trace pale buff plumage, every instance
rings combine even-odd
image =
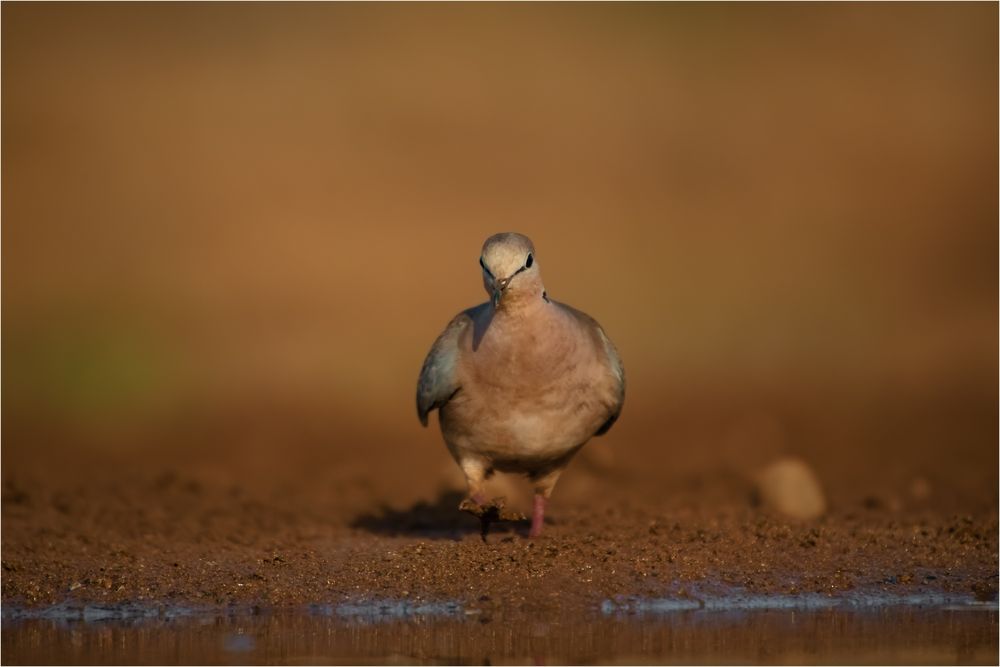
[[[624,398],[624,372],[616,350],[596,321],[580,311],[551,300],[545,292],[532,242],[524,235],[509,233],[489,237],[483,247],[481,261],[484,286],[492,300],[458,314],[435,342],[424,363],[417,390],[418,415],[426,426],[429,411],[438,408],[445,443],[467,478],[471,498],[481,504],[483,481],[495,470],[524,473],[534,482],[536,497],[531,533],[536,536],[541,530],[545,502],[569,460],[591,437],[605,433],[619,416]]]

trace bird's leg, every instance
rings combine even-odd
[[[535,538],[541,535],[544,523],[544,515],[547,502],[562,471],[562,467],[547,472],[534,478],[534,484],[535,492],[533,504],[532,522],[529,533],[529,537]]]
[[[468,497],[460,503],[459,509],[475,516],[480,520],[481,538],[485,543],[490,523],[498,518],[498,508],[486,505],[483,483],[487,475],[488,468],[483,461],[475,458],[468,457],[460,460],[460,465],[466,477],[469,492]]]
[[[468,490],[468,498],[465,500],[470,500],[479,506],[485,505],[484,482],[487,476],[488,466],[482,461],[476,458],[466,457],[461,460],[459,464],[466,478]],[[459,509],[465,509],[461,506],[467,504],[464,500]]]
[[[534,497],[531,527],[529,533],[529,537],[538,537],[541,535],[544,519],[544,512],[547,499],[543,494],[535,494]]]

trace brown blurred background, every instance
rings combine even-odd
[[[747,472],[780,455],[801,456],[814,466],[835,507],[924,504],[945,509],[995,506],[997,486],[998,13],[996,4],[264,4],[4,4],[2,9],[3,403],[5,475],[30,461],[89,450],[158,456],[178,467],[214,460],[217,469],[271,475],[300,451],[315,485],[363,482],[378,497],[400,503],[457,481],[436,428],[420,429],[413,406],[416,377],[429,344],[456,311],[484,300],[477,263],[480,244],[491,233],[516,229],[533,237],[549,293],[598,317],[622,352],[630,381],[625,413],[611,434],[589,446],[574,483],[596,469],[588,494],[626,486],[649,498],[689,492],[694,499],[739,492]]]

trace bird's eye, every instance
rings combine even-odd
[[[480,257],[479,262],[479,263],[482,268],[488,275],[492,277],[492,273],[487,267],[482,257]]]
[[[533,254],[529,253],[526,259],[525,266],[526,268],[530,268],[533,264]]]

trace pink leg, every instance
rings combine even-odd
[[[477,505],[484,506],[486,503],[486,499],[485,494],[481,492],[471,494],[471,498]]]
[[[538,537],[541,535],[544,519],[544,514],[546,502],[545,496],[541,494],[536,494],[534,498],[532,520],[529,537]]]

